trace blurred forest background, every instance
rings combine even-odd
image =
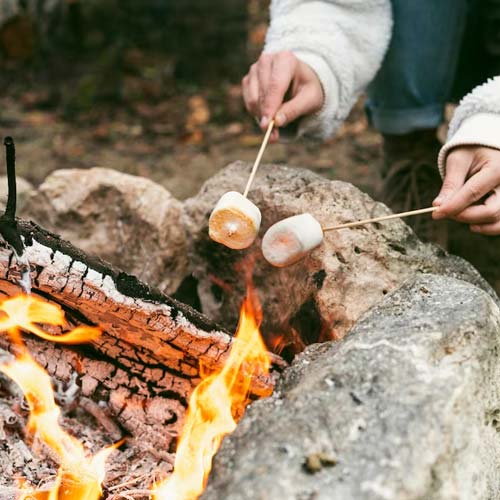
[[[13,135],[18,145],[18,173],[36,187],[54,169],[104,167],[147,177],[161,184],[180,200],[194,195],[206,179],[229,163],[238,160],[253,161],[263,136],[243,107],[240,83],[249,66],[259,55],[264,44],[268,20],[269,0],[0,0],[0,135]],[[269,145],[263,161],[306,167],[329,178],[350,181],[373,196],[378,190],[381,155],[381,138],[367,123],[361,99],[336,137],[326,143],[298,142]],[[466,226],[455,224],[450,232],[449,250],[468,259],[500,290],[500,271],[497,264],[500,239],[471,234]]]
[[[54,169],[102,166],[148,177],[166,187],[179,199],[195,194],[204,180],[230,162],[237,160],[253,161],[262,137],[252,118],[247,115],[242,103],[240,82],[248,67],[259,55],[264,42],[268,18],[268,0],[0,0],[0,134],[14,136],[18,145],[18,173],[36,186]],[[327,144],[306,143],[280,144],[269,146],[264,161],[309,167],[329,177],[354,181],[360,187],[373,194],[378,169],[380,137],[369,129],[360,103],[338,136]]]

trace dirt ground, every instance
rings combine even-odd
[[[166,187],[174,196],[183,199],[196,193],[203,182],[221,168],[235,160],[254,161],[262,136],[251,118],[246,115],[242,106],[240,86],[228,84],[219,95],[209,92],[177,95],[159,102],[138,101],[126,106],[101,106],[88,112],[69,119],[58,109],[44,109],[43,100],[48,93],[43,90],[4,94],[0,99],[0,135],[13,135],[17,143],[18,159],[18,173],[35,185],[40,184],[49,173],[59,168],[90,168],[96,166],[111,168],[135,175],[146,176]],[[353,182],[363,189],[373,194],[378,171],[380,136],[369,128],[360,103],[336,139],[323,144],[302,141],[269,145],[263,161],[306,167],[332,178]]]

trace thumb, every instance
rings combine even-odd
[[[446,172],[440,192],[433,202],[433,206],[441,207],[437,211],[433,213],[433,218],[438,219],[446,217],[448,214],[446,209],[447,203],[461,188],[464,184],[470,167],[470,158],[468,152],[457,150],[449,154],[446,160]]]
[[[284,103],[279,109],[275,116],[276,125],[279,127],[285,126],[302,116],[316,112],[321,106],[323,95],[318,95],[313,85],[308,85],[299,89],[296,95],[290,100]]]

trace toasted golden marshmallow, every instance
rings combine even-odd
[[[262,241],[262,251],[265,258],[272,265],[278,267],[285,267],[295,263],[304,257],[312,250],[321,244],[323,240],[323,231],[321,225],[312,215],[307,213],[293,216],[278,222],[268,229]]]
[[[244,249],[249,247],[254,241],[259,231],[261,220],[261,214],[259,208],[240,193],[236,192],[227,192],[222,196],[212,212],[209,221],[209,235],[211,239],[232,249]]]

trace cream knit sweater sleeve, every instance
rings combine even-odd
[[[500,76],[498,76],[479,86],[463,98],[455,112],[450,124],[447,141],[441,150],[438,159],[440,173],[444,178],[447,154],[455,147],[469,145],[483,146],[500,149]]]
[[[322,109],[314,115],[302,119],[299,125],[299,136],[304,134],[324,139],[330,137],[344,121],[359,95],[374,77],[381,64],[391,36],[392,16],[390,0],[273,0],[271,6],[271,20],[264,51],[270,53],[286,50],[291,51],[300,59],[312,67],[320,79],[325,95],[325,101]]]

